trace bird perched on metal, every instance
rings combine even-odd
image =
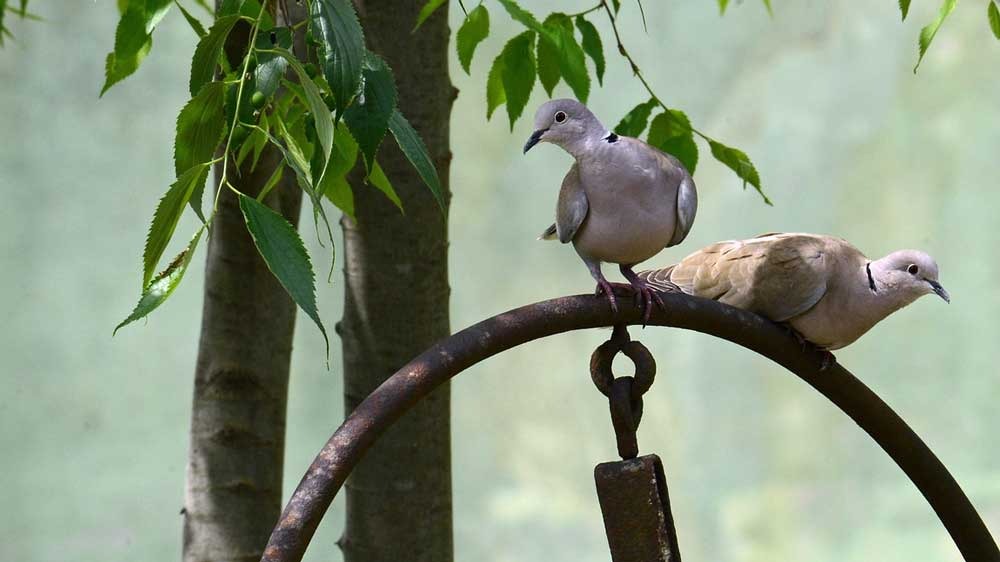
[[[846,240],[829,236],[800,233],[768,233],[751,239],[719,242],[692,253],[677,264],[666,268],[641,272],[638,276],[661,291],[679,290],[687,294],[711,299],[754,312],[774,321],[787,324],[804,339],[825,350],[834,350],[849,345],[890,314],[908,305],[921,296],[933,293],[950,303],[950,296],[938,281],[938,267],[934,259],[918,250],[899,250],[873,262]]]
[[[636,295],[637,305],[644,306],[643,321],[648,321],[653,303],[664,304],[653,289],[632,270],[633,266],[652,257],[665,248],[676,245],[683,241],[691,229],[697,209],[697,193],[692,177],[678,159],[638,139],[618,135],[608,130],[586,106],[573,99],[557,99],[545,103],[536,112],[533,132],[524,147],[525,153],[538,143],[548,142],[559,146],[575,158],[575,162],[563,180],[556,209],[556,222],[539,237],[571,243],[598,284],[597,293],[606,295],[612,309],[618,311],[614,290],[601,271],[601,262],[616,263]]]

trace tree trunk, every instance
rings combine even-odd
[[[195,378],[184,516],[183,558],[185,562],[259,561],[274,523],[280,514],[288,382],[296,306],[262,260],[249,234],[235,195],[225,188],[209,236],[202,324]],[[280,154],[269,145],[254,172],[249,171],[249,157],[238,175],[230,172],[230,181],[247,195],[257,195],[276,167],[283,165]],[[302,192],[288,172],[265,201],[295,226],[300,215]],[[241,58],[249,39],[247,25],[235,28],[225,48],[231,60]]]
[[[439,339],[449,334],[449,289],[447,271],[447,218],[394,142],[386,140],[378,159],[403,201],[405,216],[377,190],[354,182],[356,220],[342,219],[345,250],[345,312],[338,329],[343,345],[345,405],[348,412],[397,369]],[[346,486],[347,524],[339,543],[346,562],[449,562],[453,556],[450,454],[450,391],[446,384],[416,407],[381,438],[354,471]],[[384,57],[394,71],[401,110],[425,141],[448,194],[450,112],[456,93],[448,74],[449,33],[446,9],[442,8],[415,33],[410,33],[425,0],[359,0],[355,1],[370,49]]]

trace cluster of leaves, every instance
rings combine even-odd
[[[353,194],[345,176],[362,160],[368,182],[401,208],[401,202],[377,161],[377,151],[389,132],[440,204],[444,205],[440,181],[424,144],[397,107],[397,94],[392,73],[385,61],[365,48],[363,32],[350,0],[311,0],[305,22],[310,63],[293,53],[295,29],[276,25],[272,13],[258,0],[225,0],[214,15],[214,22],[208,29],[176,0],[118,0],[121,13],[113,50],[107,57],[105,90],[134,72],[150,49],[155,28],[172,6],[176,6],[200,38],[193,56],[189,82],[190,98],[178,115],[174,155],[176,179],[156,208],[144,250],[142,294],[133,312],[115,329],[142,318],[164,302],[181,281],[204,231],[211,227],[223,189],[235,193],[249,231],[262,258],[291,297],[327,336],[316,307],[314,274],[310,258],[294,227],[262,201],[288,172],[311,201],[317,228],[324,224],[332,249],[333,239],[323,200],[329,201],[350,217],[354,212]],[[253,170],[267,145],[275,147],[285,159],[255,197],[243,193],[231,182],[232,166]],[[181,216],[189,206],[202,223],[185,248],[162,271],[155,273]],[[232,64],[223,49],[233,29],[240,25],[249,26],[249,45],[237,64]],[[212,208],[205,214],[202,199],[210,169],[216,163],[221,167]]]
[[[614,129],[617,134],[638,137],[648,130],[646,142],[677,157],[693,175],[698,162],[699,154],[696,136],[708,143],[712,156],[732,170],[744,183],[754,187],[767,204],[772,204],[763,192],[759,175],[751,160],[743,151],[726,145],[695,128],[684,112],[667,106],[652,90],[622,43],[617,27],[617,17],[621,6],[618,0],[603,0],[589,9],[576,14],[551,13],[541,21],[514,0],[497,0],[509,16],[527,30],[510,39],[493,61],[487,77],[487,119],[491,118],[496,109],[505,104],[511,128],[523,112],[537,79],[549,96],[562,80],[579,100],[585,104],[592,87],[586,59],[590,58],[598,84],[602,85],[607,63],[601,38],[596,27],[587,17],[593,14],[604,14],[612,29],[618,49],[651,97],[630,110]],[[481,4],[467,14],[456,36],[457,57],[467,74],[477,47],[489,34],[490,15],[485,4]],[[432,12],[441,2],[430,0],[421,15]],[[650,120],[653,111],[660,112]]]

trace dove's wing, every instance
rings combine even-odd
[[[775,321],[784,321],[801,314],[813,307],[825,295],[834,261],[827,259],[823,238],[817,236],[796,234],[776,234],[747,240],[720,242],[693,253],[674,266],[641,274],[645,278],[661,285],[668,281],[688,294],[716,300],[761,314]]]
[[[580,181],[578,165],[574,163],[562,182],[557,204],[555,230],[561,243],[567,243],[571,241],[586,218],[589,207],[587,198]],[[551,229],[551,227],[543,234],[543,238]]]

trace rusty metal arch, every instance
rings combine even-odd
[[[382,432],[423,397],[458,373],[489,357],[532,340],[574,330],[640,323],[639,312],[624,299],[621,312],[614,316],[604,299],[587,294],[554,299],[521,307],[477,323],[437,343],[394,374],[362,402],[339,427],[313,461],[289,501],[268,542],[262,562],[299,562],[319,523],[352,469]],[[959,485],[932,451],[886,403],[842,366],[836,363],[821,371],[823,356],[818,350],[804,348],[787,330],[754,314],[712,301],[679,294],[662,294],[666,310],[654,310],[649,325],[689,329],[722,338],[763,355],[794,373],[838,406],[877,442],[918,488],[938,516],[967,562],[1000,562],[1000,552],[983,521]]]

